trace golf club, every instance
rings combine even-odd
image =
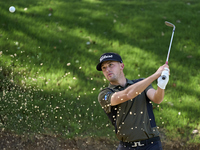
[[[166,64],[168,64],[169,57],[172,43],[174,33],[175,29],[175,25],[167,21],[165,21],[165,24],[170,27],[173,27],[173,29],[170,43],[167,56],[166,61],[165,65]],[[162,76],[162,78],[164,81],[166,77],[164,76]]]

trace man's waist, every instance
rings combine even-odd
[[[160,141],[160,137],[158,136],[159,137],[154,137],[149,139],[138,141],[130,142],[126,142],[120,141],[120,144],[127,147],[134,147],[141,146],[145,146],[149,144],[152,144],[157,141]]]

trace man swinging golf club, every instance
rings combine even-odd
[[[109,85],[106,89],[101,90],[98,96],[98,100],[101,106],[111,121],[115,128],[116,135],[120,142],[117,150],[162,150],[161,142],[159,137],[159,133],[156,125],[152,107],[152,102],[159,104],[163,101],[165,88],[169,80],[169,68],[168,64],[165,64],[158,69],[155,73],[144,79],[140,79],[130,80],[125,77],[123,70],[125,65],[122,60],[121,56],[115,53],[105,53],[100,57],[100,61],[96,68],[98,71],[102,71],[105,77],[109,81]],[[155,80],[157,80],[157,87],[158,88],[154,89],[151,84]],[[162,76],[165,76],[165,79],[162,79]]]

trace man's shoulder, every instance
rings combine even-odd
[[[99,95],[105,95],[107,93],[114,93],[115,92],[112,88],[108,87],[104,87],[106,88],[101,89],[99,93]]]
[[[146,78],[138,78],[140,79],[136,79],[130,80],[135,83],[143,80],[144,79]]]
[[[131,79],[126,79],[127,83],[127,84],[131,85],[143,80],[144,79],[146,78],[138,78],[140,79],[135,79],[129,80]]]
[[[98,96],[98,100],[100,104],[106,113],[110,113],[111,111],[111,107],[110,102],[111,104],[111,98],[114,93],[114,91],[113,91],[109,88],[108,87],[103,89],[102,89],[99,94]]]

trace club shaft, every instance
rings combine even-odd
[[[167,66],[168,64],[168,63],[170,52],[173,39],[175,28],[175,26],[174,25],[168,22],[166,22],[164,23],[168,26],[172,26],[171,25],[173,26],[173,29],[172,34],[169,47],[167,56],[166,61]],[[165,74],[164,76],[163,74],[162,79],[165,80],[166,78]]]
[[[168,64],[169,57],[172,43],[175,29],[175,27],[172,32],[172,34],[169,47],[167,56],[166,60],[166,64]]]

